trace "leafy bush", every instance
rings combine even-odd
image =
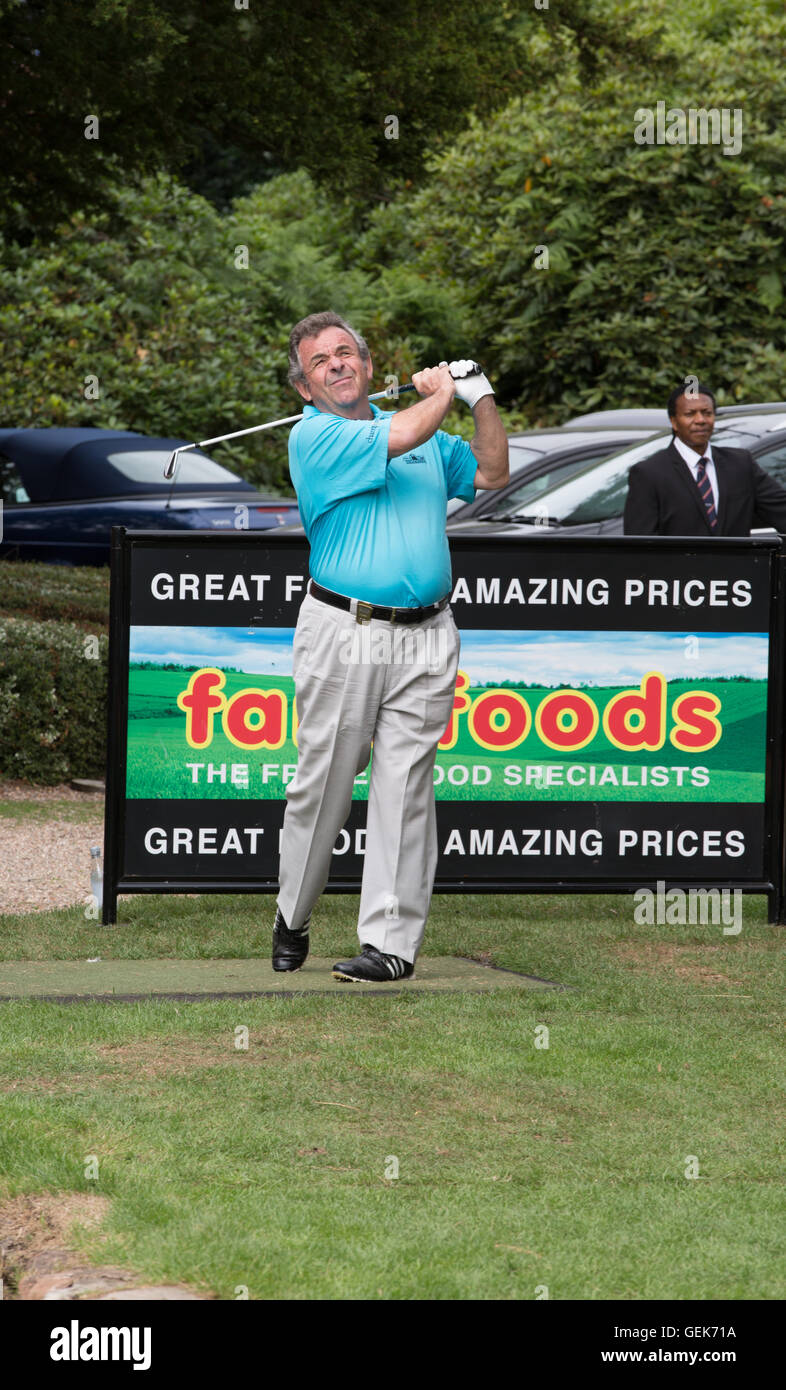
[[[73,215],[50,240],[4,247],[0,264],[0,386],[8,425],[102,425],[197,440],[298,412],[301,403],[286,383],[286,340],[291,324],[308,312],[334,306],[368,336],[380,387],[389,372],[405,381],[418,366],[455,355],[478,354],[492,377],[509,426],[550,422],[596,406],[661,404],[675,379],[693,371],[714,385],[722,402],[781,397],[786,358],[783,306],[786,275],[786,199],[781,184],[786,152],[786,18],[781,0],[694,0],[688,25],[671,0],[566,0],[550,15],[519,4],[500,10],[526,90],[491,118],[473,118],[449,148],[437,141],[426,179],[413,189],[392,178],[386,202],[336,197],[302,170],[270,178],[223,213],[164,174],[116,191],[113,210]],[[667,107],[742,109],[743,150],[730,156],[717,145],[641,145],[634,140],[635,112],[661,102]],[[286,430],[276,430],[216,448],[216,456],[264,488],[289,490]],[[445,424],[464,433],[472,425],[467,412],[457,408]],[[329,157],[346,161],[345,139]]]
[[[105,771],[108,638],[103,634],[87,634],[74,623],[33,621],[20,618],[0,618],[0,776],[18,778],[49,786],[76,777],[103,777]]]
[[[98,426],[194,440],[211,437],[298,412],[302,403],[286,382],[288,333],[293,323],[310,312],[331,307],[348,316],[367,337],[376,360],[380,390],[389,371],[405,379],[422,361],[425,309],[434,322],[433,334],[451,314],[448,292],[396,267],[382,286],[375,271],[357,266],[349,212],[316,187],[305,172],[272,179],[223,214],[164,175],[147,180],[140,189],[117,189],[116,214],[75,215],[54,240],[24,248],[6,246],[0,266],[0,333],[3,343],[0,384],[4,404],[2,424],[13,426]],[[287,430],[275,430],[216,448],[216,457],[266,489],[290,489],[287,464]],[[424,305],[417,311],[418,285],[424,289]]]
[[[376,213],[364,242],[366,253],[453,288],[471,316],[472,338],[467,347],[483,356],[509,404],[551,420],[598,406],[662,405],[672,385],[691,372],[714,385],[722,402],[781,398],[786,364],[786,321],[782,312],[786,274],[786,205],[782,177],[786,154],[786,22],[782,6],[729,4],[720,13],[706,6],[687,27],[673,6],[660,57],[674,56],[669,70],[631,62],[626,72],[604,63],[591,81],[569,55],[558,75],[484,124],[479,121],[432,164],[430,181],[415,194]],[[726,155],[718,144],[639,144],[633,139],[637,108],[655,109],[659,100],[668,108],[740,108],[743,121],[742,151]]]

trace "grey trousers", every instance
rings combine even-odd
[[[350,811],[354,779],[367,767],[373,742],[364,862],[358,921],[359,941],[413,963],[421,946],[432,893],[438,853],[433,778],[437,746],[452,712],[459,653],[459,635],[449,607],[422,624],[397,625],[375,619],[360,625],[351,614],[307,595],[301,607],[294,639],[293,666],[299,722],[297,771],[287,788],[280,863],[278,904],[290,929],[301,928],[327,881],[335,842]]]

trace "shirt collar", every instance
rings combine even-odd
[[[708,443],[705,452],[701,454],[686,444],[675,435],[673,439],[673,444],[684,460],[688,465],[695,469],[699,461],[702,457],[706,459],[710,462],[713,462],[711,445]]]
[[[311,416],[331,412],[322,412],[311,403],[309,402],[304,404],[303,416]],[[373,401],[369,401],[370,408],[374,416],[378,416],[383,414]],[[347,418],[345,417],[336,417],[339,418]]]

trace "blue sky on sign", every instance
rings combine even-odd
[[[766,680],[768,667],[768,637],[766,633],[588,632],[574,629],[542,632],[470,631],[462,632],[461,667],[468,672],[472,683],[518,679],[522,685],[639,683],[647,671],[658,670],[668,679],[700,680],[718,676],[741,676]],[[137,627],[130,628],[130,660],[232,667],[252,674],[291,675],[293,628],[178,627]]]
[[[232,666],[248,673],[286,675],[292,675],[292,645],[294,628],[266,628],[210,627],[132,626],[130,632],[130,661],[173,662],[188,666],[196,664],[219,667]]]
[[[556,630],[547,632],[472,631],[462,635],[461,664],[473,680],[484,681],[521,678],[523,684],[592,683],[600,685],[632,682],[638,684],[648,671],[659,671],[668,679],[702,680],[715,676],[742,676],[766,680],[768,669],[768,637],[767,633],[604,632],[573,630]]]

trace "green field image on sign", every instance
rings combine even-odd
[[[434,769],[437,800],[760,802],[764,801],[768,641],[767,634],[543,633],[507,632],[463,634],[456,707]],[[131,628],[126,795],[135,799],[280,799],[297,763],[295,691],[291,671],[291,630]],[[370,767],[355,782],[354,799],[367,799]],[[243,669],[226,661],[230,633],[233,663],[251,648]],[[537,670],[543,684],[527,682],[525,670]],[[617,668],[617,680],[591,679]]]

